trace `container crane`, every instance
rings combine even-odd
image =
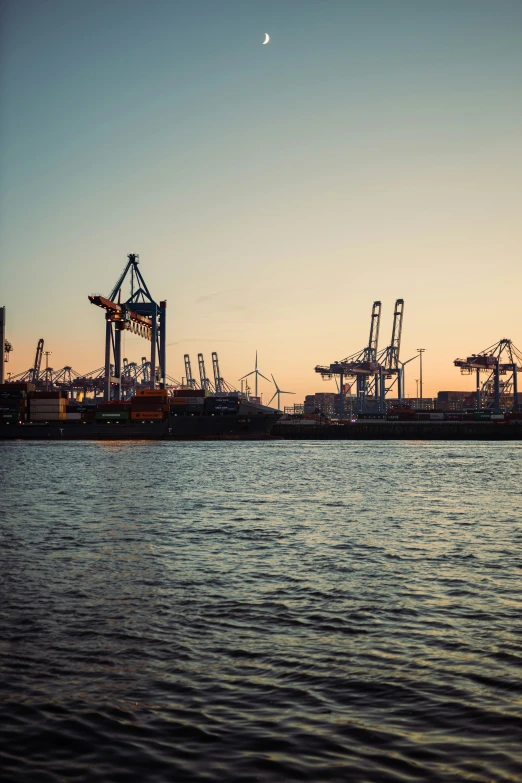
[[[522,354],[509,339],[503,339],[477,354],[473,354],[465,359],[456,359],[453,364],[461,369],[461,374],[470,375],[474,373],[476,380],[476,410],[491,409],[499,413],[504,409],[518,411],[520,407],[518,397],[518,372],[522,372]],[[485,381],[481,383],[481,373],[486,375]],[[511,396],[513,400],[510,405]]]
[[[44,339],[40,338],[38,342],[35,357],[33,368],[32,377],[32,382],[38,381],[40,377],[41,365],[42,358],[43,354],[44,344]]]
[[[402,371],[400,367],[400,350],[402,331],[404,308],[404,299],[397,299],[395,303],[393,321],[391,341],[389,345],[378,355],[377,359],[382,368],[379,379],[379,385],[380,409],[384,413],[386,393],[393,387],[396,379],[398,387],[398,391],[397,395],[400,401],[404,395]],[[395,375],[395,379],[388,389],[386,389],[386,380],[391,378]]]
[[[315,371],[327,380],[334,375],[339,375],[340,411],[341,419],[344,415],[344,379],[348,377],[355,377],[357,390],[358,406],[360,413],[366,409],[366,397],[371,391],[375,392],[378,376],[380,372],[380,366],[377,360],[378,342],[381,313],[381,301],[374,301],[372,308],[370,330],[368,343],[366,347],[340,361],[335,362],[327,366],[316,366]]]
[[[196,382],[193,377],[192,372],[191,366],[191,362],[189,354],[184,354],[184,361],[186,381],[186,385],[192,388],[196,388]]]
[[[111,390],[114,386],[114,399],[120,399],[122,382],[121,339],[122,331],[127,330],[140,335],[151,342],[150,363],[151,368],[149,384],[151,388],[156,388],[157,364],[159,359],[159,376],[161,388],[166,388],[166,300],[155,303],[138,268],[139,254],[128,254],[126,267],[107,298],[97,293],[88,297],[91,302],[105,310],[106,328],[105,355],[104,398],[107,402],[111,397]],[[130,296],[121,304],[121,289],[128,276],[130,280]]]
[[[212,360],[214,380],[215,392],[219,393],[223,391],[222,384],[222,380],[219,367],[218,354],[214,351],[212,354]]]
[[[198,363],[200,378],[201,389],[208,390],[211,388],[211,384],[209,380],[206,375],[205,365],[204,358],[202,353],[198,353]]]

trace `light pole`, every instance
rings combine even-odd
[[[422,355],[425,351],[424,347],[420,349],[416,349],[419,354],[420,362],[420,400],[421,406],[422,408],[423,392],[423,384],[422,363]]]
[[[419,402],[419,379],[415,379],[416,385],[416,389],[417,405]]]

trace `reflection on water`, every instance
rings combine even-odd
[[[1,510],[0,603],[0,765],[3,781],[271,781],[512,781],[522,779],[521,581],[520,446],[501,443],[150,443],[5,443],[0,444]]]

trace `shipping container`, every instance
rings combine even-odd
[[[4,411],[1,415],[1,419],[5,422],[20,422],[21,418],[22,418],[20,413],[18,412],[10,412]]]
[[[0,400],[0,411],[13,411],[11,410],[25,411],[26,407],[26,402],[23,398],[21,399],[6,399]]]
[[[188,397],[188,396],[192,397],[205,398],[208,394],[207,390],[199,389],[190,389],[187,388],[183,389],[175,389],[173,392],[173,397]]]
[[[159,403],[159,404],[167,402],[169,399],[168,395],[161,395],[156,394],[147,396],[139,395],[131,397],[129,401],[132,404],[137,403],[142,404],[155,403]]]
[[[125,420],[129,418],[129,411],[97,411],[95,415],[96,420]]]
[[[131,409],[131,413],[149,413],[150,411],[154,411],[154,413],[161,413],[167,414],[169,411],[169,405],[150,405],[146,407],[143,405],[133,405]]]
[[[30,393],[31,399],[68,399],[68,391],[35,391]]]
[[[67,401],[62,398],[51,400],[35,400],[33,396],[32,398],[28,400],[28,401],[31,408],[65,408],[67,405]]]
[[[189,396],[191,397],[181,398],[178,399],[186,399],[186,404],[189,405],[194,406],[194,405],[198,406],[202,406],[204,403],[204,398],[202,397],[195,397]],[[171,399],[171,404],[174,403],[174,398],[172,401]]]
[[[131,404],[122,405],[109,404],[101,406],[97,406],[97,410],[101,411],[110,412],[121,412],[130,411],[131,407]]]
[[[159,396],[165,397],[169,396],[169,390],[165,389],[154,389],[146,388],[144,389],[138,389],[136,392],[136,396],[142,397]]]
[[[66,415],[66,420],[81,420],[82,416],[83,415],[79,412],[67,412]]]
[[[473,414],[473,418],[476,420],[490,420],[491,418],[491,412],[481,411],[475,411]]]
[[[237,398],[221,397],[207,397],[205,401],[205,410],[211,414],[232,414],[237,412],[239,407],[239,401]]]
[[[35,390],[35,383],[15,382],[6,383],[0,384],[0,391],[21,390],[27,392]]]
[[[131,411],[131,420],[162,420],[165,416],[163,412],[155,411]]]
[[[31,413],[29,417],[30,421],[58,421],[65,420],[66,416],[65,412],[50,412],[46,413]]]
[[[25,399],[27,395],[27,392],[20,390],[10,390],[6,391],[2,390],[0,393],[0,401],[7,399]]]
[[[45,403],[41,402],[35,403],[34,400],[30,400],[29,410],[34,411],[62,411],[65,413],[65,406],[58,400],[49,400]]]
[[[170,400],[170,404],[171,406],[176,405],[182,405],[182,406],[187,404],[189,398],[180,396],[181,397],[175,397]],[[201,401],[201,404],[203,404],[203,398],[199,398]],[[194,400],[195,399],[197,400],[198,398],[190,398],[190,399]]]

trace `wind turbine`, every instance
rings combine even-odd
[[[276,391],[273,396],[270,400],[268,404],[269,406],[272,401],[277,394],[278,400],[278,410],[281,410],[280,399],[280,395],[283,394],[296,394],[293,392],[280,390],[274,377],[272,373],[273,384],[274,383],[276,390]]]
[[[255,369],[247,374],[238,380],[243,380],[250,376],[250,375],[255,374],[255,397],[258,398],[258,375],[268,381],[270,380],[264,376],[258,369],[258,355],[256,349]]]

